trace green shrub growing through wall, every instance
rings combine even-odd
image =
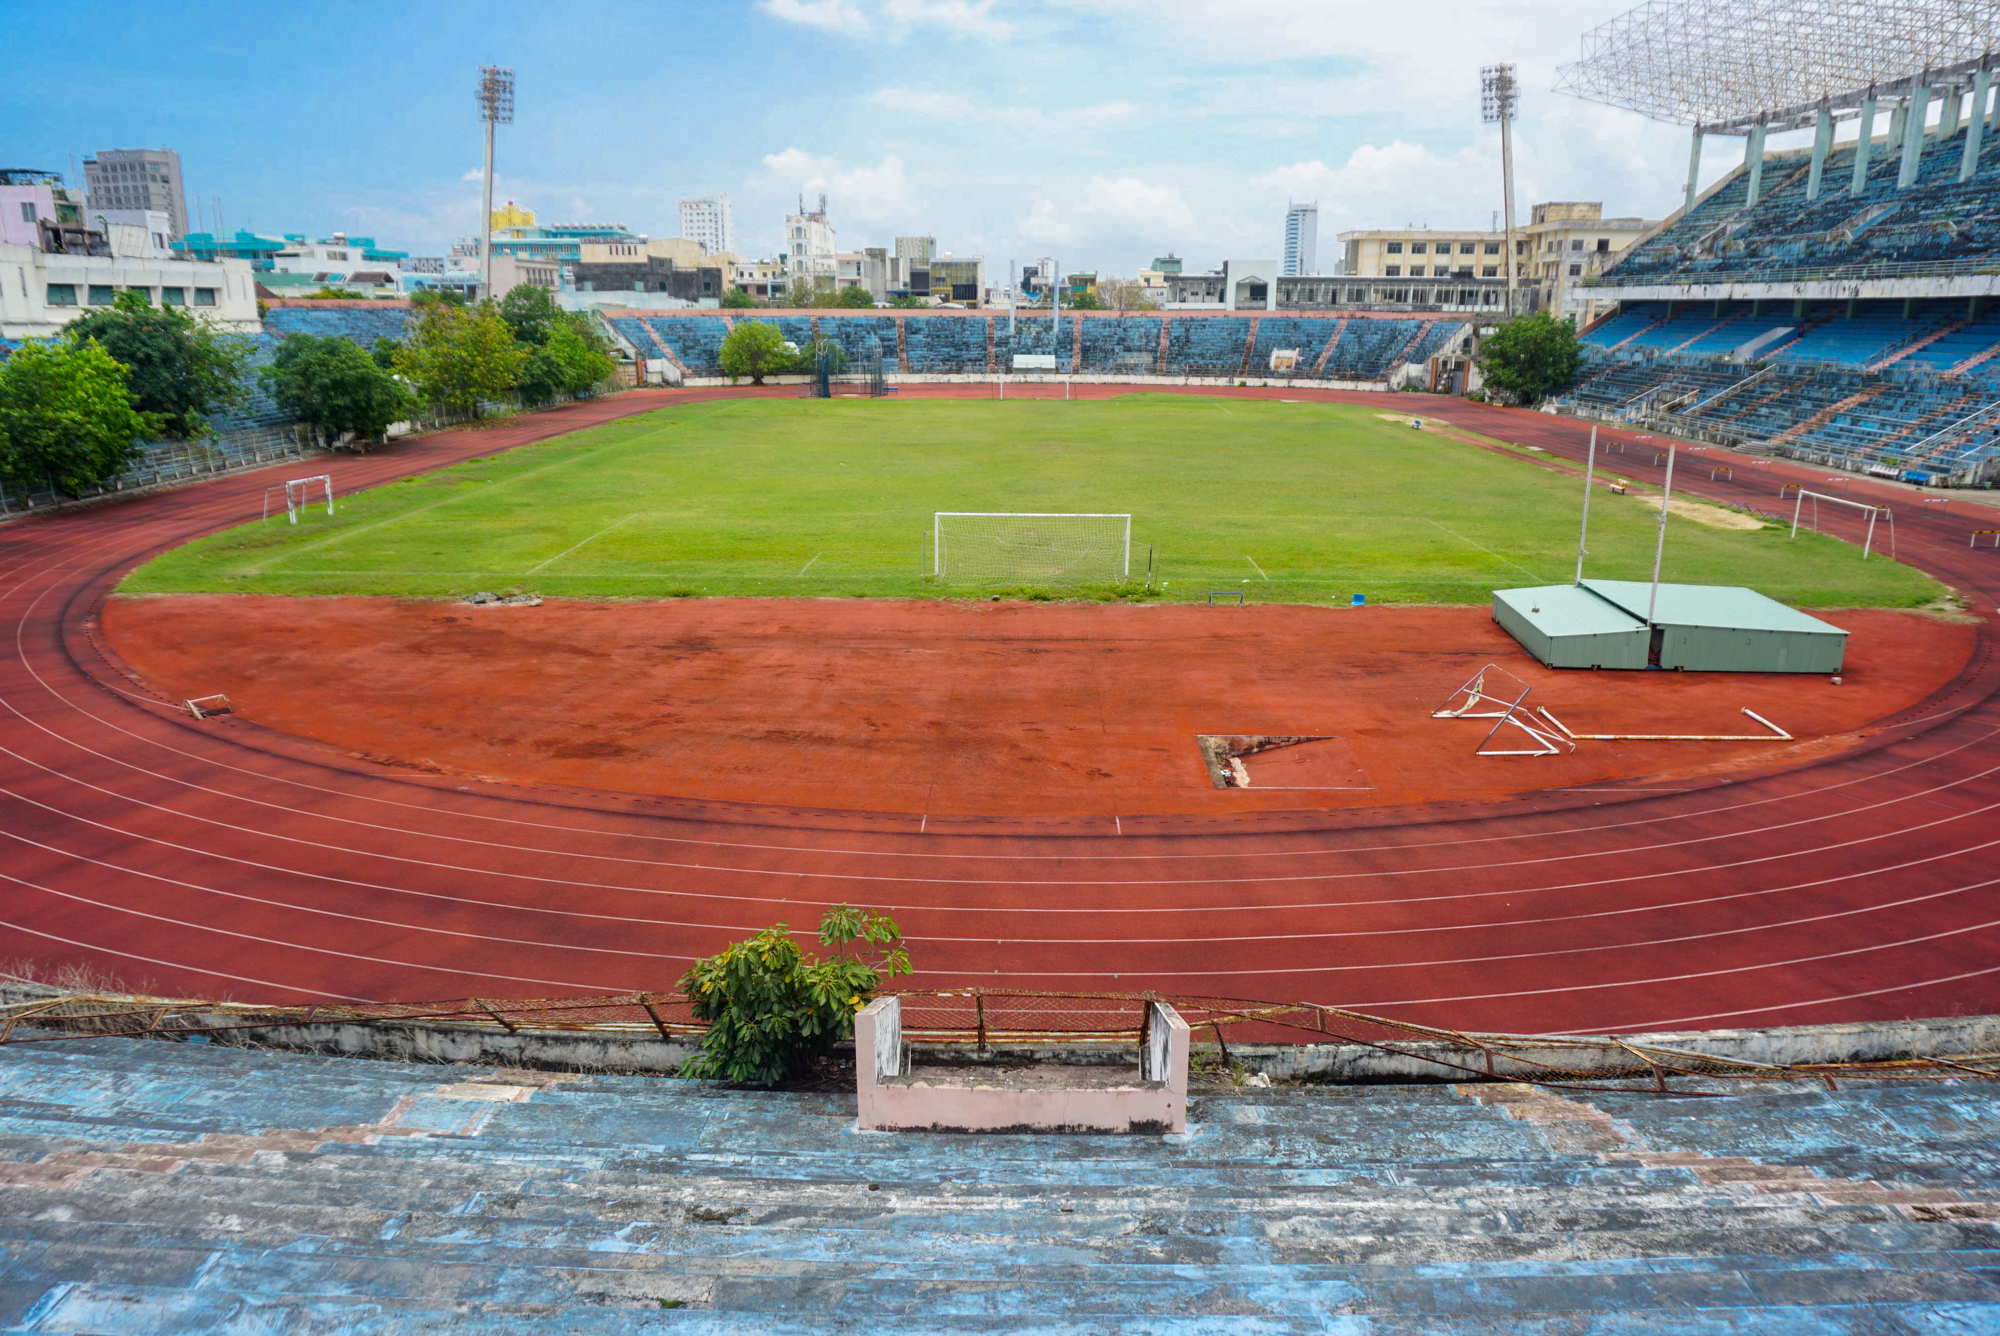
[[[843,904],[828,909],[821,922],[817,937],[835,953],[824,961],[800,949],[782,922],[695,964],[680,981],[698,1019],[710,1025],[699,1052],[681,1069],[684,1076],[757,1084],[774,1084],[800,1071],[853,1036],[853,1015],[871,999],[884,978],[910,973],[908,953],[896,945],[901,931],[889,918]]]

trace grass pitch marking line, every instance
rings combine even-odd
[[[1257,572],[1260,577],[1267,582],[1271,579],[1268,575],[1254,559],[1246,554],[1245,559]]]
[[[802,578],[807,572],[825,553],[820,551],[797,572],[797,578]]]
[[[547,566],[567,556],[633,519],[638,517],[642,512],[635,512],[607,526],[570,547],[538,564],[524,574],[530,576],[539,572]]]
[[[1425,522],[1431,524],[1452,537],[1506,564],[1538,581],[1544,578],[1540,575],[1454,531],[1441,523],[1426,517]]]

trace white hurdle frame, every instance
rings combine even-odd
[[[1804,499],[1811,496],[1815,501],[1815,532],[1817,523],[1817,503],[1821,500],[1849,506],[1869,512],[1869,521],[1862,559],[1866,560],[1870,554],[1877,520],[1884,515],[1888,515],[1892,550],[1892,560],[1896,559],[1895,523],[1892,508],[1857,501],[1847,497],[1805,490],[1801,487],[1797,493],[1794,518],[1789,537],[1795,540]]]
[[[943,518],[1102,518],[1121,519],[1125,522],[1122,578],[1130,579],[1131,513],[1109,512],[934,512],[933,555],[933,578],[942,578],[941,543],[941,523]]]

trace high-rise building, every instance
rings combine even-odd
[[[934,236],[899,236],[893,239],[893,258],[920,265],[927,264],[937,257],[937,243]]]
[[[822,194],[816,211],[806,211],[801,198],[799,213],[786,216],[786,264],[788,281],[802,280],[809,283],[822,279],[832,282],[837,277],[837,254],[834,231],[828,220],[826,197]]]
[[[681,238],[697,242],[706,254],[733,253],[735,249],[732,202],[727,195],[708,195],[680,199]]]
[[[1294,277],[1317,274],[1317,243],[1319,228],[1319,204],[1315,201],[1306,204],[1288,202],[1284,231],[1282,275]]]
[[[83,162],[88,210],[154,210],[167,213],[173,240],[187,235],[188,223],[181,163],[176,151],[169,149],[106,150]]]

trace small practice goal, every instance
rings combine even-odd
[[[1130,577],[1131,518],[1129,514],[1062,513],[939,512],[934,515],[934,576],[940,581],[958,583],[1068,584],[1118,582]]]
[[[269,519],[273,494],[282,491],[289,523],[297,525],[301,515],[309,505],[317,504],[322,496],[329,516],[334,515],[334,496],[332,491],[330,475],[317,475],[307,478],[288,480],[283,485],[265,488],[262,519]]]

